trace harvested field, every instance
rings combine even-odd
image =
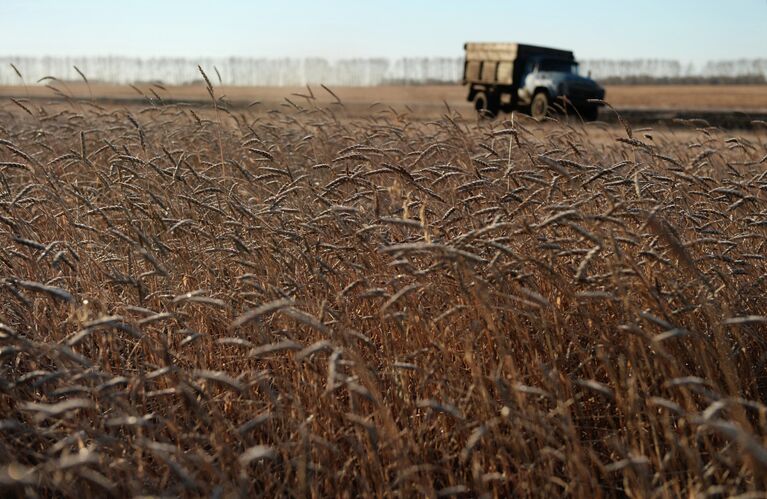
[[[608,101],[617,108],[636,109],[718,110],[767,111],[767,85],[614,85],[606,87]],[[467,88],[459,85],[445,85],[433,86],[414,86],[342,87],[332,89],[347,105],[368,107],[377,103],[378,107],[393,106],[398,107],[407,106],[418,109],[444,109],[443,101],[456,109],[467,110],[471,107],[466,101]],[[259,101],[266,108],[286,103],[285,98],[300,101],[295,94],[307,94],[306,87],[222,87],[218,89],[219,97],[224,96],[232,102],[248,104]],[[87,99],[142,100],[141,94],[129,86],[101,84],[92,84],[90,88],[82,83],[57,83],[53,84],[66,95]],[[150,98],[154,99],[153,90],[161,99],[189,101],[204,101],[209,98],[202,85],[158,87],[140,83],[137,88]],[[44,85],[32,85],[28,87],[16,86],[0,87],[0,96],[23,98],[57,97],[55,93]],[[335,98],[314,86],[316,101],[330,104]]]
[[[643,108],[693,110],[710,110],[721,109],[746,111],[767,110],[767,86],[763,85],[619,85],[607,87],[609,101],[617,107],[626,108]]]
[[[89,497],[112,495],[381,497],[632,496],[756,495],[767,491],[767,230],[767,128],[741,135],[710,127],[652,131],[524,119],[472,122],[446,110],[434,121],[413,121],[387,109],[370,110],[366,118],[336,118],[342,104],[300,97],[278,111],[191,109],[175,105],[119,108],[79,102],[42,109],[37,101],[0,106],[0,266],[0,490],[6,495]]]

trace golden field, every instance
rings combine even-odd
[[[207,88],[214,99],[206,110],[171,104],[101,106],[98,102],[45,103],[35,100],[0,103],[0,295],[0,489],[6,496],[87,497],[152,495],[239,497],[463,497],[556,496],[600,497],[763,496],[767,488],[767,264],[766,127],[739,134],[693,123],[685,129],[642,130],[550,120],[542,124],[516,114],[496,121],[475,120],[445,106],[435,120],[414,120],[386,106],[406,90],[379,89],[365,116],[338,118],[354,91],[338,90],[340,101],[320,88],[268,112],[211,104],[220,97],[267,100],[266,91],[239,96],[231,89]],[[458,99],[457,88],[441,88],[430,97]]]

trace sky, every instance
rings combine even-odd
[[[69,56],[114,55],[149,57],[321,57],[331,60],[359,57],[382,57],[461,56],[464,41],[513,41],[571,49],[579,59],[614,59],[661,58],[701,64],[712,59],[767,58],[767,0],[525,0],[377,0],[274,0],[270,1],[220,0],[0,0],[0,56]]]

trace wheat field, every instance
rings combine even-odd
[[[489,122],[447,108],[433,121],[415,120],[393,109],[373,109],[367,118],[343,118],[343,101],[317,103],[322,88],[308,89],[280,111],[228,110],[209,83],[210,109],[195,111],[180,105],[118,108],[80,101],[47,106],[18,100],[0,106],[0,360],[0,492],[21,497],[179,496],[184,497],[458,497],[557,496],[600,497],[763,496],[767,486],[767,194],[767,124],[755,122],[753,131],[733,133],[694,120],[667,130],[617,128],[557,118],[540,124],[517,114]]]

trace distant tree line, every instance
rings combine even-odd
[[[389,84],[452,84],[462,80],[463,58],[403,58],[392,60],[381,58],[341,59],[333,62],[320,58],[218,58],[214,59],[156,58],[145,59],[124,57],[25,57],[1,56],[0,61],[0,84],[5,85],[22,83],[11,63],[20,71],[26,83],[34,83],[45,77],[52,76],[65,81],[81,79],[75,66],[92,82],[131,83],[151,81],[177,85],[197,83],[201,79],[196,65],[201,64],[215,84],[251,86],[290,86],[321,83],[338,86],[369,86]],[[590,74],[599,81],[618,84],[661,83],[764,83],[767,76],[767,59],[741,59],[709,62],[699,67],[673,60],[638,59],[634,60],[581,60],[581,74]]]
[[[698,68],[691,63],[684,64],[675,60],[639,59],[635,60],[587,60],[581,62],[581,73],[590,74],[596,79],[607,84],[762,84],[767,82],[767,59],[746,59],[710,61]]]

